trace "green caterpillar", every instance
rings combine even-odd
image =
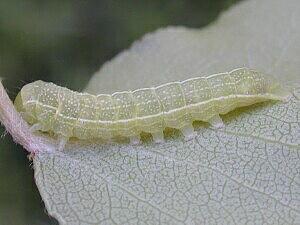
[[[186,138],[192,138],[194,133],[192,122],[196,120],[206,121],[217,127],[224,126],[219,114],[225,114],[238,107],[249,105],[270,99],[277,100],[287,100],[290,93],[283,88],[276,80],[254,70],[243,68],[239,68],[229,72],[217,74],[206,77],[193,78],[180,82],[174,82],[151,88],[145,88],[132,91],[117,92],[111,95],[106,94],[94,95],[75,92],[63,87],[59,87],[52,83],[37,81],[24,86],[15,100],[15,107],[29,124],[33,125],[33,130],[37,130],[54,133],[66,141],[71,137],[75,137],[79,139],[88,139],[99,138],[108,139],[118,136],[129,137],[132,143],[139,143],[140,133],[145,132],[151,133],[155,142],[161,142],[163,138],[163,130],[167,127],[180,129]]]

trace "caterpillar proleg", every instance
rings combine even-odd
[[[228,72],[216,74],[206,77],[198,77],[179,82],[173,82],[161,85],[157,87],[139,89],[132,91],[117,92],[111,95],[106,94],[94,95],[72,91],[54,84],[41,81],[37,81],[24,86],[15,100],[15,107],[29,124],[33,125],[33,130],[38,130],[55,134],[62,139],[61,145],[70,138],[87,139],[99,138],[108,139],[118,136],[129,137],[132,143],[138,143],[140,139],[140,132],[146,132],[151,133],[154,141],[159,142],[163,141],[163,130],[167,127],[179,129],[187,139],[192,138],[194,130],[192,124],[194,120],[206,121],[216,127],[224,126],[219,115],[227,113],[238,107],[245,106],[271,99],[284,101],[288,99],[290,95],[275,79],[254,70],[243,68],[239,68]]]

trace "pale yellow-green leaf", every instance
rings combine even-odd
[[[91,80],[86,90],[93,93],[110,93],[116,91],[156,85],[166,82],[183,79],[190,77],[228,71],[238,66],[248,66],[274,75],[293,90],[292,99],[287,103],[271,102],[248,107],[234,111],[223,117],[226,125],[224,129],[216,130],[203,123],[195,123],[197,134],[195,139],[186,142],[177,132],[161,144],[148,143],[140,146],[125,144],[108,145],[75,143],[68,145],[64,152],[48,153],[40,153],[34,158],[35,178],[49,214],[56,218],[63,224],[211,224],[300,224],[300,57],[300,2],[296,0],[249,0],[241,3],[224,13],[218,21],[202,30],[179,27],[163,29],[148,35],[105,65]]]

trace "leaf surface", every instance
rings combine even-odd
[[[195,123],[197,137],[187,142],[176,132],[167,138],[166,143],[156,144],[150,142],[140,146],[121,144],[71,143],[63,152],[47,153],[40,152],[34,159],[35,179],[49,214],[58,219],[61,224],[210,224],[295,224],[300,223],[300,63],[300,28],[299,0],[250,0],[237,5],[225,13],[217,22],[202,30],[178,27],[163,29],[147,35],[140,41],[108,63],[92,78],[86,90],[93,93],[111,93],[115,91],[145,87],[190,77],[228,71],[236,67],[247,66],[272,74],[292,88],[292,97],[288,103],[268,102],[236,110],[223,117],[226,125],[224,129],[215,130],[203,123]]]

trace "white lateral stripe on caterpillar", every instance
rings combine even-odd
[[[85,93],[78,93],[51,83],[39,81],[25,85],[16,98],[15,106],[29,124],[38,124],[42,131],[51,132],[66,138],[75,137],[80,139],[101,138],[105,139],[121,135],[136,141],[141,132],[148,132],[160,140],[164,127],[170,127],[182,130],[185,135],[191,136],[191,125],[194,120],[201,120],[220,126],[222,122],[218,115],[227,113],[235,108],[252,104],[270,99],[277,100],[285,100],[290,94],[274,79],[256,71],[245,68],[238,68],[230,72],[214,74],[207,77],[190,78],[186,80],[167,83],[156,87],[139,89],[132,91],[126,91],[116,92],[111,95],[107,94],[92,95]]]
[[[198,103],[189,105],[188,106],[175,109],[171,110],[167,112],[163,112],[159,113],[159,114],[133,118],[129,119],[114,121],[93,120],[85,119],[70,117],[63,115],[59,113],[58,115],[65,118],[65,119],[76,120],[83,122],[96,123],[101,123],[105,124],[106,123],[115,124],[120,122],[124,123],[129,122],[131,122],[135,120],[140,120],[152,118],[156,116],[159,116],[171,114],[185,109],[188,109],[206,104],[215,101],[220,101],[228,99],[239,98],[252,98],[257,97],[255,98],[265,99],[276,100],[285,101],[285,98],[280,97],[275,95],[267,94],[262,95],[258,94],[260,95],[230,95],[225,97],[221,97]],[[37,101],[29,101],[25,104],[35,104],[39,105],[43,107],[47,107],[47,108],[56,110],[56,108],[51,106],[45,105]]]

